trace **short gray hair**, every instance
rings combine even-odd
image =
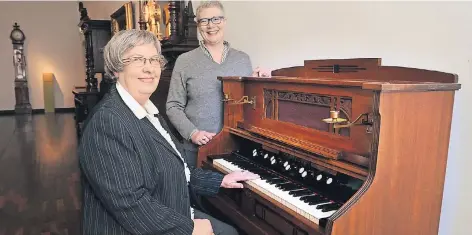
[[[198,7],[197,6],[196,15],[198,21],[200,18],[199,16],[201,11],[204,9],[209,8],[215,7],[220,9],[223,13],[224,15],[224,8],[221,2],[219,1],[202,1]]]
[[[114,74],[123,71],[124,64],[122,56],[129,50],[137,46],[150,43],[154,45],[160,55],[161,53],[161,46],[159,41],[156,36],[152,33],[148,31],[144,30],[132,29],[127,30],[122,30],[117,32],[106,45],[103,52],[104,60],[105,65],[104,65],[106,74],[112,78],[116,78]],[[164,59],[161,55],[161,65],[163,65]]]

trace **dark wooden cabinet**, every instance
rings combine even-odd
[[[104,65],[103,50],[106,45],[111,38],[110,27],[110,21],[104,20],[102,21],[94,21],[92,24],[92,29],[90,35],[92,43],[90,47],[92,53],[94,73],[105,73]]]
[[[111,24],[109,20],[91,20],[87,17],[81,21],[79,26],[84,38],[84,43],[86,67],[86,71],[85,86],[77,86],[72,92],[74,96],[75,112],[75,118],[77,130],[77,133],[80,137],[82,130],[82,126],[88,114],[103,96],[112,81],[105,76],[103,52],[103,49],[110,39],[111,37]],[[96,76],[97,74],[101,74],[101,78],[100,87],[98,87],[98,80]]]
[[[96,76],[97,73],[101,74],[102,80],[106,80],[104,66],[103,50],[106,45],[111,38],[111,25],[110,20],[87,20],[81,22],[79,26],[84,36],[84,42],[86,65],[86,88],[90,90],[98,90],[98,82]]]
[[[74,118],[76,123],[77,135],[81,136],[82,132],[82,128],[85,121],[88,115],[101,98],[102,96],[99,91],[95,91],[87,90],[86,87],[77,87],[71,92],[74,94],[75,114]]]

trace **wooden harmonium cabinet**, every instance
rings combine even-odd
[[[198,157],[199,166],[226,174],[233,171],[246,170],[260,175],[261,179],[245,182],[245,189],[222,189],[217,196],[204,198],[208,207],[223,216],[243,233],[252,235],[265,234],[303,235],[307,234],[364,235],[428,235],[437,234],[438,230],[455,90],[460,90],[457,76],[449,73],[413,68],[382,66],[381,59],[370,58],[366,59],[338,59],[305,61],[304,66],[285,68],[273,71],[271,78],[241,77],[220,77],[222,84],[222,101],[224,105],[224,128],[211,142],[199,148]]]

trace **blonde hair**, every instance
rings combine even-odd
[[[200,18],[199,16],[201,11],[204,9],[215,7],[220,9],[223,13],[224,15],[224,8],[221,2],[219,1],[202,1],[198,7],[197,6],[196,15],[196,20],[199,20]]]

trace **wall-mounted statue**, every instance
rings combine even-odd
[[[171,33],[170,22],[170,17],[169,4],[166,4],[164,7],[164,13],[163,17],[165,28],[165,32],[164,36],[165,38],[169,38]]]
[[[148,1],[146,1],[143,12],[144,14],[144,19],[146,23],[146,26],[147,30],[152,32],[157,36],[159,40],[162,40],[161,21],[162,23],[162,11],[160,6],[156,1],[152,0]]]

